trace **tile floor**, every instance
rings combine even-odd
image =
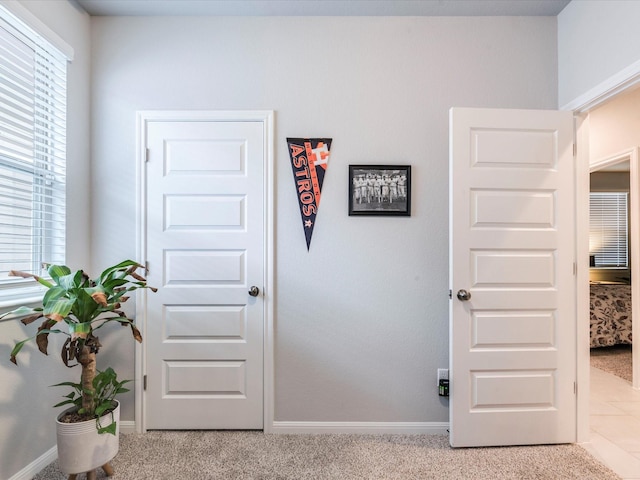
[[[591,436],[590,442],[582,445],[595,457],[614,471],[622,478],[626,480],[640,480],[640,390],[634,390],[630,383],[618,377],[595,368],[591,368],[590,422]]]

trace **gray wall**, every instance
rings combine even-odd
[[[637,24],[640,17],[640,2],[627,0],[574,0],[564,8],[557,18],[558,26],[558,77],[559,105],[564,106],[640,60],[640,31]]]
[[[244,18],[96,17],[92,19],[93,260],[96,268],[135,254],[135,110],[164,109],[275,110],[276,215],[275,388],[276,421],[447,422],[449,405],[436,395],[435,368],[448,366],[448,109],[453,106],[555,108],[557,104],[556,18],[550,17],[509,18],[383,17]],[[348,165],[359,163],[400,163],[413,165],[413,202],[411,218],[360,218],[347,216]],[[333,137],[332,153],[310,252],[306,250],[285,140],[287,136]],[[133,376],[133,343],[124,341],[118,350],[107,354],[126,376]],[[132,398],[124,404],[123,419],[133,419]]]
[[[55,446],[55,410],[50,407],[60,401],[64,390],[49,388],[52,384],[71,379],[80,374],[78,369],[69,371],[62,363],[58,354],[63,338],[52,338],[48,358],[41,354],[31,344],[20,353],[18,368],[9,362],[9,354],[15,342],[35,333],[33,328],[28,329],[14,321],[0,323],[0,440],[0,478],[6,480]],[[88,15],[74,7],[65,0],[40,0],[36,1],[21,1],[23,5],[74,49],[76,58],[68,66],[68,112],[67,149],[68,165],[67,262],[73,268],[81,268],[90,265],[89,215],[91,202],[89,187],[89,107],[90,23]]]

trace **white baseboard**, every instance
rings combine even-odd
[[[276,434],[425,434],[436,435],[441,434],[448,435],[449,422],[308,422],[274,421],[270,428],[265,428],[265,433]]]
[[[272,434],[329,434],[333,433],[370,434],[418,434],[449,435],[449,422],[443,422],[298,422],[274,421],[271,428],[265,427],[264,432]],[[120,421],[120,433],[125,434],[137,433],[135,421]]]
[[[14,475],[8,480],[30,480],[38,473],[48,465],[57,459],[57,447],[55,444],[53,447]]]
[[[263,432],[271,434],[386,434],[415,434],[448,435],[449,431],[449,422],[443,422],[298,422],[274,421],[270,428],[266,425]],[[120,432],[124,434],[136,433],[136,421],[120,421]]]
[[[121,434],[127,434],[136,433],[136,425],[135,421],[120,421],[119,429]]]
[[[274,421],[271,428],[265,426],[264,433],[281,434],[328,434],[335,433],[368,434],[418,434],[449,435],[449,422],[443,422],[298,422]],[[125,434],[137,433],[135,421],[120,421],[120,433]]]

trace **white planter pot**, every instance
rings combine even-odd
[[[113,413],[113,418],[111,413],[104,415],[100,420],[102,426],[110,425],[112,419],[117,423],[115,436],[108,433],[98,434],[95,420],[73,423],[60,423],[59,418],[73,408],[67,410],[58,416],[56,421],[57,433],[58,465],[65,474],[76,474],[90,471],[102,466],[112,460],[118,452],[119,446],[119,420],[120,406],[117,402],[117,406]]]

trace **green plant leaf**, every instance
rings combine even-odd
[[[56,301],[59,298],[65,295],[66,292],[65,289],[59,286],[54,286],[47,291],[44,296],[42,301],[43,305],[47,305],[48,303]]]
[[[16,343],[10,354],[10,358],[11,362],[17,365],[16,355],[17,357],[17,355],[23,347],[25,343],[26,343],[34,337],[32,337]]]
[[[106,427],[102,427],[98,428],[98,433],[101,434],[106,433],[114,435],[116,434],[116,426],[117,428],[116,422],[112,422],[111,424]]]
[[[60,330],[56,329],[41,329],[37,334],[33,336],[16,343],[10,354],[10,358],[11,362],[17,365],[16,357],[26,343],[34,339],[42,334],[57,333],[65,333]]]
[[[4,318],[11,315],[12,316],[21,317],[34,314],[42,310],[34,308],[25,306],[20,307],[15,309],[4,314],[0,315],[0,319]]]
[[[69,382],[62,382],[57,384],[51,385],[52,387],[57,386],[68,386],[79,389],[81,388],[81,385],[79,383]]]
[[[52,265],[48,268],[48,272],[51,277],[56,283],[56,284],[60,284],[60,277],[71,274],[71,270],[67,267],[63,265]]]
[[[107,278],[113,278],[113,275],[120,271],[126,271],[129,267],[138,266],[141,268],[144,267],[137,262],[130,260],[126,260],[118,264],[108,268],[103,271],[100,276],[100,283],[104,283]]]
[[[60,276],[58,279],[58,284],[68,292],[81,287],[81,281],[82,273],[83,272],[79,271],[75,273],[68,272],[68,274]]]
[[[96,312],[99,313],[99,305],[85,289],[78,289],[76,298],[73,305],[73,313],[81,323],[89,323],[95,316]]]
[[[61,297],[53,300],[47,303],[44,307],[44,315],[57,321],[61,320],[68,316],[73,306],[74,302],[73,300],[65,297]]]
[[[88,278],[84,273],[82,270],[79,270],[74,273],[73,278],[73,284],[75,288],[84,288],[88,287]]]
[[[95,414],[97,417],[101,417],[105,412],[114,408],[113,406],[113,402],[110,400],[106,400],[97,406],[95,410]]]
[[[114,279],[109,279],[102,283],[103,288],[107,291],[113,294],[114,289],[122,286],[127,284],[128,282],[129,281],[123,278],[112,278]]]
[[[48,288],[52,288],[54,285],[41,277],[34,277],[38,282]]]

